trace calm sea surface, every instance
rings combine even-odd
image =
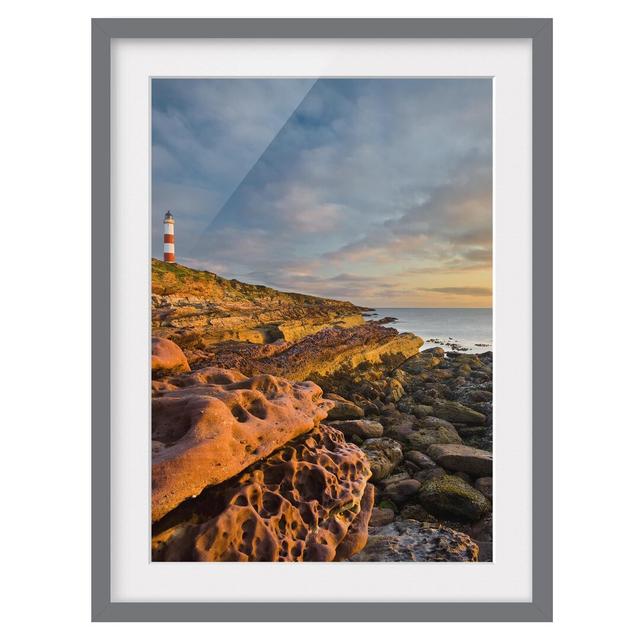
[[[396,317],[398,321],[388,324],[401,332],[411,332],[426,340],[423,349],[441,345],[446,351],[452,348],[444,344],[440,345],[429,341],[431,338],[445,343],[452,342],[464,347],[468,348],[469,352],[482,352],[492,349],[492,309],[428,308],[376,308],[375,313],[367,314],[370,319],[378,319],[388,316]]]

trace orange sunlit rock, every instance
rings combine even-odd
[[[311,429],[325,418],[333,403],[323,398],[321,388],[310,382],[293,383],[270,375],[260,375],[248,378],[236,371],[210,367],[172,380],[173,384],[152,400],[154,454],[152,469],[152,520],[156,521],[184,500],[197,495],[207,486],[220,483],[237,474],[251,464],[269,455],[292,439]]]
[[[208,488],[196,499],[184,503],[157,524],[153,544],[153,560],[174,561],[322,561],[343,560],[363,549],[367,541],[367,528],[373,505],[373,486],[367,483],[371,473],[365,455],[354,445],[346,442],[342,433],[326,425],[319,425],[310,432],[299,437],[241,474],[220,485]]]
[[[166,373],[173,373],[186,372],[190,371],[190,367],[186,357],[181,348],[169,339],[153,337],[152,342],[152,346],[151,369],[153,374]]]

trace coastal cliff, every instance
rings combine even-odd
[[[446,353],[438,347],[421,351],[423,339],[363,318],[363,308],[347,302],[287,292],[225,279],[213,273],[152,261],[152,416],[153,450],[152,480],[153,560],[158,561],[474,561],[491,559],[492,465],[492,354]]]
[[[363,324],[362,309],[348,302],[295,293],[282,292],[268,287],[243,283],[236,280],[229,280],[209,272],[190,269],[178,264],[171,264],[152,259],[152,325],[154,336],[169,338],[184,349],[206,348],[214,344],[230,340],[260,344],[271,343],[277,340],[293,341],[327,327],[346,327]]]

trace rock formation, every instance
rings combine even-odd
[[[390,523],[371,530],[368,542],[363,551],[351,558],[351,562],[405,562],[409,561],[450,562],[477,562],[479,555],[478,547],[469,536],[446,527],[434,528],[416,521],[409,520]]]
[[[454,475],[445,475],[440,477],[427,480],[421,487],[419,493],[419,501],[430,513],[455,520],[468,521],[478,520],[490,510],[490,504],[483,494],[471,486],[463,479]]]
[[[373,480],[382,480],[388,476],[402,459],[403,455],[402,450],[398,443],[388,438],[373,438],[364,441],[362,445],[362,449],[365,453],[370,464]]]
[[[154,337],[152,340],[152,346],[151,369],[153,375],[165,375],[173,373],[190,372],[190,367],[185,355],[178,345],[167,339]]]
[[[153,541],[153,560],[178,561],[320,561],[343,560],[360,551],[367,542],[367,527],[373,504],[373,486],[367,483],[370,473],[366,458],[355,445],[346,443],[341,433],[331,427],[320,425],[228,481],[208,488],[197,497],[184,503],[155,525]]]
[[[428,452],[431,457],[440,465],[446,469],[454,472],[458,471],[463,472],[475,477],[488,476],[492,476],[492,454],[487,451],[471,447],[461,444],[437,444],[429,447]]]
[[[323,329],[292,344],[282,342],[265,347],[253,345],[240,346],[233,343],[220,344],[210,350],[207,362],[220,367],[233,367],[248,375],[259,373],[268,373],[294,380],[312,380],[330,385],[332,377],[350,377],[356,370],[389,373],[408,358],[417,353],[423,341],[412,334],[399,334],[395,329],[373,324],[366,324],[347,328],[334,328]]]
[[[197,495],[208,485],[219,483],[233,476],[252,463],[267,456],[290,440],[311,429],[326,417],[331,401],[322,399],[322,390],[312,382],[292,383],[286,380],[267,375],[248,378],[238,372],[209,368],[174,381],[185,386],[166,390],[152,400],[152,436],[155,443],[152,470],[152,519],[156,521],[187,498]]]
[[[213,274],[153,261],[152,313],[154,338],[152,358],[152,474],[153,559],[157,561],[329,561],[484,561],[492,558],[492,431],[493,397],[491,352],[467,354],[436,347],[420,351],[422,339],[385,326],[385,321],[365,321],[360,307],[344,302],[284,292],[225,279]]]
[[[236,280],[228,280],[209,272],[190,269],[181,265],[152,260],[152,323],[154,336],[170,338],[185,349],[206,348],[223,341],[234,340],[255,343],[269,343],[278,340],[293,341],[326,327],[347,327],[363,323],[362,310],[351,303],[300,294],[283,292],[267,287],[243,283]]]

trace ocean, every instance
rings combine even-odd
[[[426,340],[423,349],[441,345],[445,350],[454,350],[459,346],[469,353],[476,353],[492,350],[492,309],[446,308],[378,308],[373,312],[365,314],[370,319],[380,319],[390,315],[398,320],[388,324],[401,332],[411,332]]]

